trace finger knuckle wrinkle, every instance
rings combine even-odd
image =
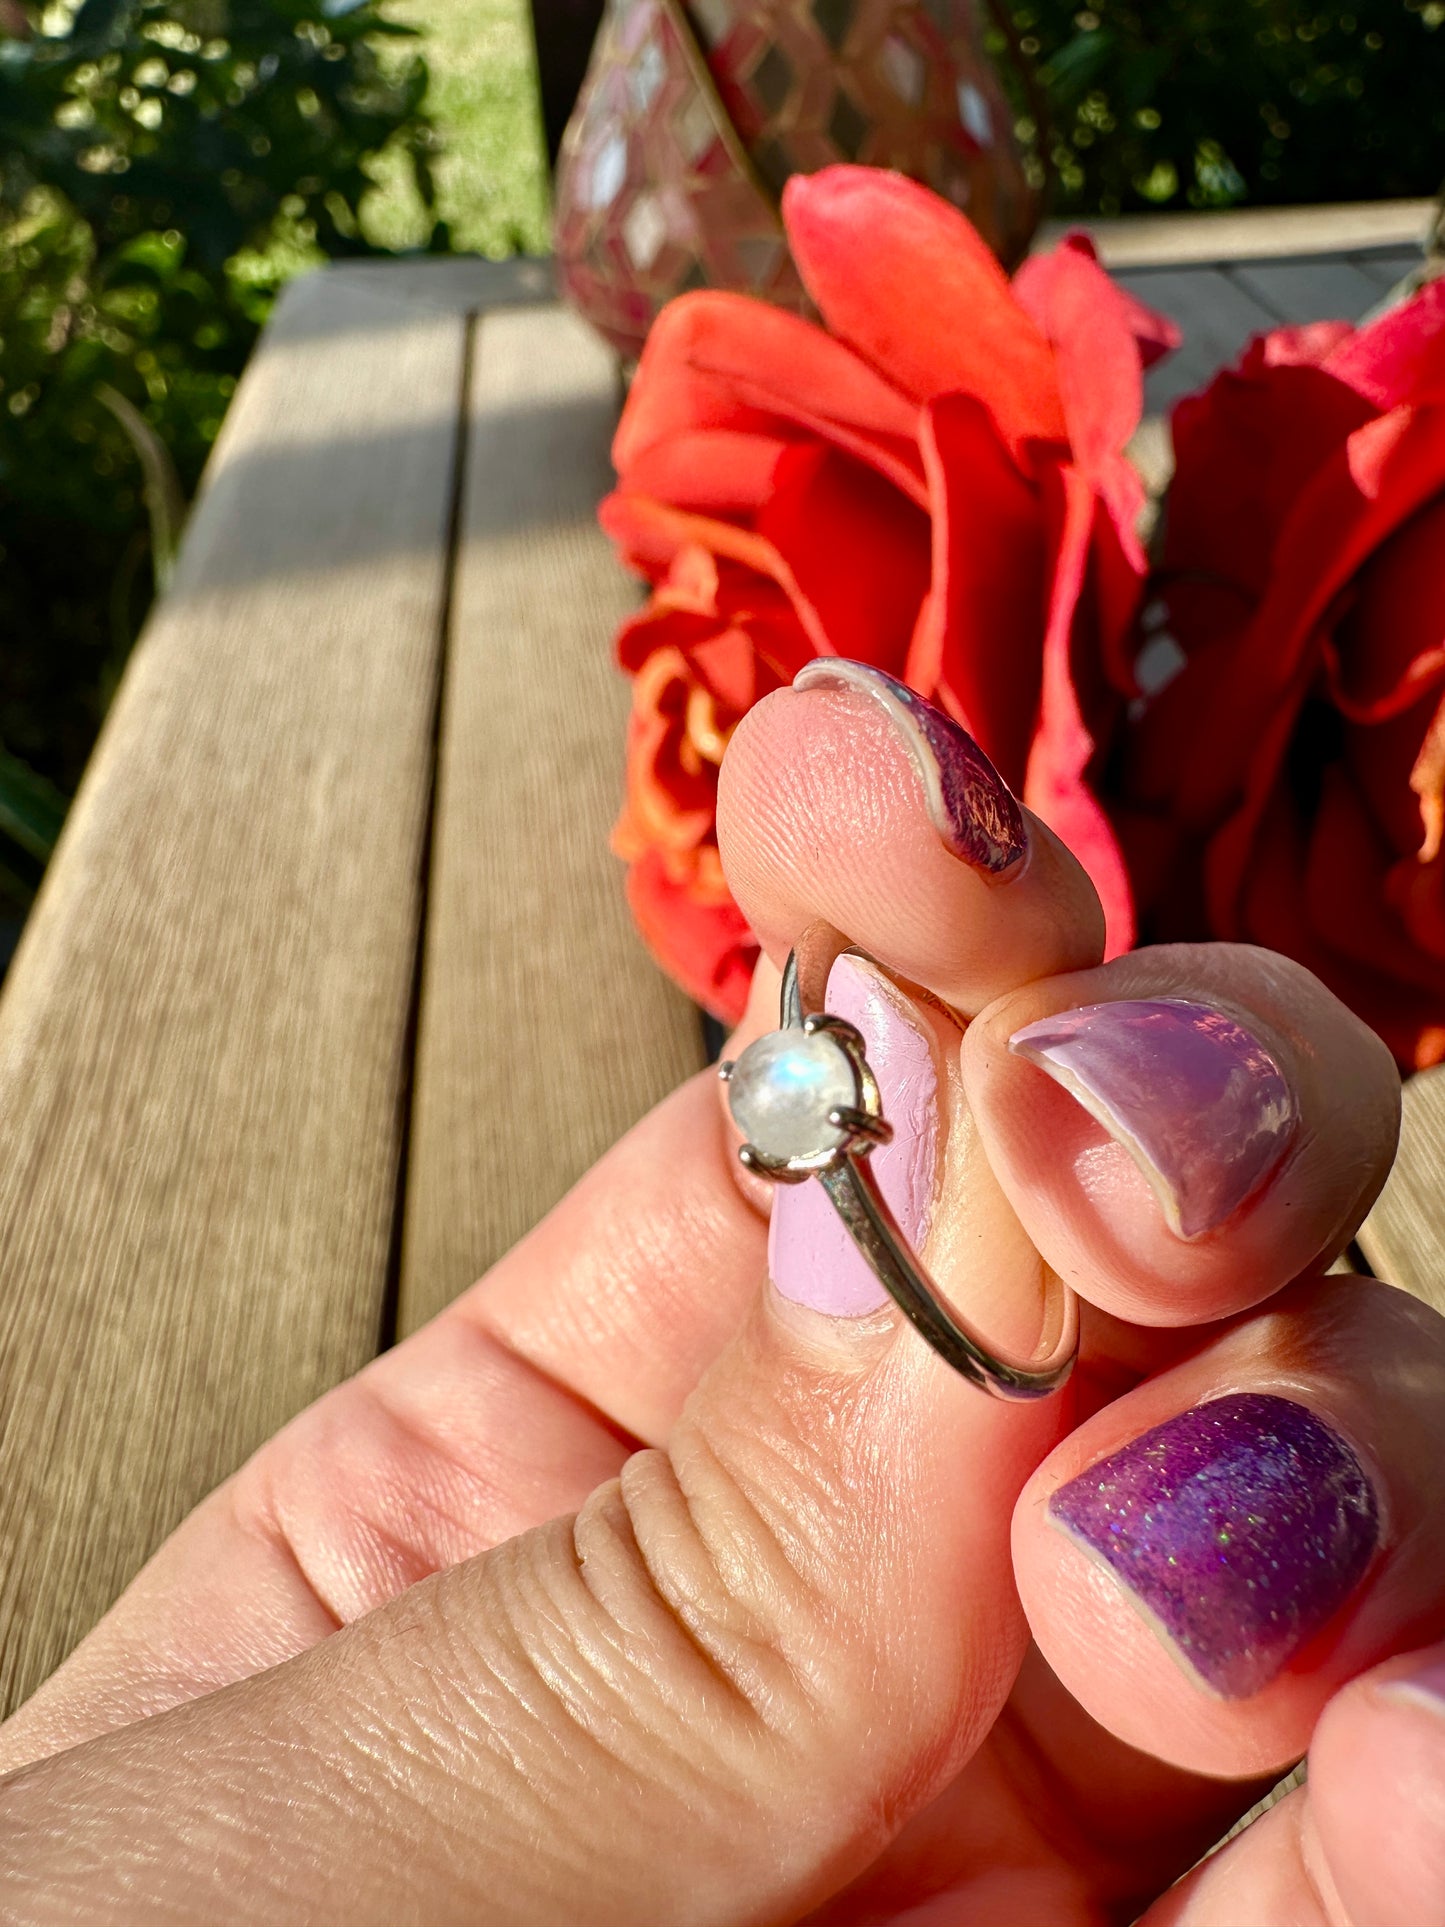
[[[465,1522],[484,1496],[478,1474],[459,1464],[429,1432],[359,1379],[350,1384],[347,1415],[315,1407],[308,1430],[286,1454],[263,1453],[242,1471],[235,1488],[234,1508],[239,1525],[283,1553],[311,1595],[338,1624],[351,1622],[452,1561],[466,1536]]]
[[[728,1712],[733,1721],[795,1736],[818,1722],[820,1688],[804,1654],[826,1649],[821,1635],[809,1637],[821,1616],[819,1604],[773,1529],[723,1462],[705,1441],[693,1440],[686,1455],[686,1477],[672,1456],[651,1452],[635,1455],[624,1470],[611,1504],[591,1506],[578,1518],[577,1545],[584,1581],[597,1592],[607,1590],[613,1610],[627,1613],[641,1652],[670,1679]]]

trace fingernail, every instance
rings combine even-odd
[[[1394,1677],[1377,1689],[1385,1698],[1401,1698],[1418,1705],[1422,1705],[1438,1716],[1445,1715],[1445,1659],[1436,1658],[1415,1671]]]
[[[1048,1515],[1124,1584],[1146,1616],[1206,1685],[1225,1698],[1245,1698],[1263,1688],[1339,1609],[1369,1565],[1379,1535],[1379,1509],[1374,1489],[1353,1449],[1301,1403],[1270,1394],[1233,1394],[1193,1408],[1144,1434],[1056,1491],[1049,1502]]]
[[[1298,1126],[1298,1106],[1282,1070],[1259,1039],[1234,1019],[1208,1005],[1170,998],[1113,1002],[1068,1010],[1020,1029],[1009,1039],[1009,1048],[1049,1073],[1128,1151],[1152,1186],[1171,1229],[1184,1240],[1195,1239],[1223,1223],[1262,1186],[1279,1164]]]
[[[1015,870],[1028,851],[1027,831],[1020,805],[979,745],[962,727],[904,684],[874,667],[843,658],[819,658],[806,665],[793,679],[793,689],[840,688],[857,690],[875,700],[889,717],[920,778],[932,822],[950,852],[987,874],[1000,877]]]
[[[938,1075],[930,1039],[912,1015],[906,999],[880,972],[844,956],[834,963],[828,980],[827,1009],[853,1023],[864,1036],[867,1057],[878,1083],[884,1116],[894,1128],[891,1142],[869,1153],[872,1170],[909,1243],[916,1249],[926,1236],[933,1205],[938,1137]],[[863,1316],[889,1304],[888,1295],[858,1251],[821,1186],[812,1180],[799,1185],[777,1187],[773,1192],[769,1241],[769,1274],[781,1296],[832,1316]]]

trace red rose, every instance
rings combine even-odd
[[[1299,958],[1381,1033],[1407,1067],[1445,1059],[1445,518],[1445,283],[1438,282],[1364,330],[1333,323],[1278,331],[1252,343],[1239,365],[1174,411],[1177,475],[1170,494],[1161,590],[1176,673],[1132,730],[1123,786],[1131,806],[1118,814],[1142,909],[1155,935],[1212,933],[1256,942]]]
[[[1110,283],[1082,238],[1024,264],[1012,285],[963,215],[912,181],[870,169],[837,167],[789,182],[783,212],[793,253],[824,328],[739,296],[700,292],[670,304],[650,335],[613,448],[620,485],[600,511],[605,529],[654,592],[618,638],[618,658],[634,679],[626,803],[616,834],[638,923],[656,955],[697,999],[727,1018],[739,1014],[755,946],[721,879],[713,823],[717,765],[731,729],[750,705],[817,655],[839,654],[884,666],[965,723],[1008,779],[1087,863],[1107,907],[1113,950],[1132,941],[1130,895],[1113,833],[1090,789],[1099,739],[1131,689],[1130,644],[1144,564],[1134,529],[1142,491],[1122,451],[1142,412],[1141,363],[1171,344],[1173,331]]]

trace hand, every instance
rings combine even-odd
[[[1024,873],[998,880],[956,854],[959,825],[927,811],[910,740],[859,690],[813,689],[770,696],[740,727],[726,764],[721,825],[730,877],[775,966],[804,924],[824,916],[927,998],[841,964],[897,1125],[889,1182],[922,1223],[926,1260],[1000,1349],[1029,1350],[1056,1272],[1085,1299],[1084,1353],[1069,1391],[1034,1406],[992,1402],[951,1374],[822,1238],[815,1185],[780,1194],[772,1284],[765,1285],[765,1200],[738,1167],[713,1076],[694,1078],[624,1139],[529,1238],[439,1319],[302,1414],[192,1516],[0,1740],[0,1919],[34,1921],[702,1923],[906,1921],[914,1927],[1133,1920],[1204,1927],[1445,1922],[1445,1669],[1422,1645],[1445,1632],[1445,1325],[1389,1286],[1320,1272],[1351,1237],[1389,1167],[1399,1102],[1395,1071],[1378,1042],[1302,970],[1271,954],[1216,945],[1141,951],[1100,967],[1098,910],[1082,872],[1036,820]],[[1189,1104],[1126,1088],[1137,1042],[1094,1031],[1091,1111],[1043,1064],[1008,1048],[1020,1028],[1077,1007],[1144,998],[1204,1005],[1237,1076]],[[1306,1746],[1311,1781],[1177,1887],[1175,1880]],[[1221,1548],[1194,1475],[1213,1462],[1236,1543]],[[744,1034],[773,1027],[776,970],[763,966]]]

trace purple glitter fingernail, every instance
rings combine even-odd
[[[1027,832],[1021,807],[982,749],[963,728],[907,686],[872,666],[841,658],[818,658],[804,667],[793,679],[793,689],[840,688],[862,692],[880,705],[893,724],[921,780],[930,816],[942,840],[952,853],[990,876],[1014,874],[1028,850]]]
[[[1055,1491],[1048,1516],[1124,1583],[1148,1618],[1205,1684],[1227,1699],[1244,1698],[1264,1688],[1337,1611],[1367,1569],[1379,1537],[1379,1508],[1374,1490],[1353,1449],[1303,1405],[1271,1394],[1231,1394],[1187,1411],[1144,1434]]]

